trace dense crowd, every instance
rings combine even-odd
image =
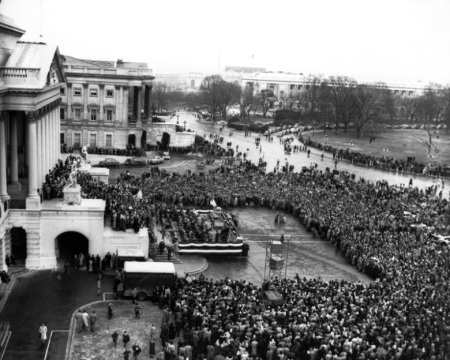
[[[331,145],[312,140],[298,135],[298,139],[307,146],[308,146],[332,153],[333,159],[342,160],[346,160],[356,164],[379,168],[386,170],[415,174],[421,174],[445,177],[450,177],[450,168],[439,165],[430,166],[426,164],[385,156],[375,156],[351,150],[348,148],[344,149],[335,147]]]
[[[165,359],[183,358],[212,360],[221,358],[236,359],[288,360],[293,359],[317,360],[409,359],[447,359],[450,351],[449,311],[444,291],[444,279],[437,275],[424,287],[418,277],[411,274],[413,283],[405,284],[403,277],[370,284],[335,281],[326,282],[320,279],[276,279],[264,289],[276,290],[284,296],[282,305],[266,305],[261,288],[244,280],[225,279],[214,282],[203,277],[181,282],[175,294],[162,290],[155,298],[164,307],[160,335],[165,352]],[[177,351],[174,344],[176,335],[179,339]],[[441,257],[440,266],[445,262],[445,257]]]
[[[240,166],[223,166],[201,178],[195,173],[144,172],[140,177],[122,174],[114,184],[102,184],[81,173],[77,176],[85,197],[106,199],[108,214],[123,215],[126,226],[143,227],[162,213],[191,206],[197,207],[208,206],[213,199],[220,207],[263,206],[292,214],[317,236],[334,244],[339,251],[355,268],[379,280],[371,285],[313,279],[273,280],[272,285],[284,296],[282,305],[264,307],[259,288],[245,282],[226,279],[215,283],[203,279],[182,287],[178,296],[169,302],[178,322],[184,328],[183,337],[198,353],[209,360],[220,354],[227,358],[295,359],[436,359],[446,359],[450,353],[450,286],[448,280],[450,275],[449,248],[432,242],[430,235],[437,232],[444,234],[450,233],[449,219],[450,205],[435,186],[423,190],[413,187],[391,186],[385,181],[373,182],[341,172],[320,171],[313,165],[297,173],[291,171],[265,174],[249,161],[243,161]],[[64,175],[62,167],[50,177],[57,182]],[[142,198],[135,194],[142,191]]]

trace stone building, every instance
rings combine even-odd
[[[62,56],[67,87],[61,88],[61,96],[62,100],[59,112],[59,118],[61,122],[61,142],[69,147],[77,148],[83,146],[110,148],[124,148],[129,144],[140,148],[142,135],[149,118],[151,103],[150,97],[151,95],[153,75],[146,63],[126,62],[122,60],[112,61],[103,61],[79,59],[69,56]]]

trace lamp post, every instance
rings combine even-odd
[[[179,125],[179,114],[177,114],[177,125]]]
[[[184,131],[186,131],[186,118],[184,121]]]

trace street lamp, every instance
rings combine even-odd
[[[177,114],[177,125],[179,125],[179,114]]]
[[[184,121],[184,131],[186,131],[186,118]]]

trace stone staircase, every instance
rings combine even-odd
[[[157,262],[171,262],[175,264],[181,264],[182,262],[180,259],[179,254],[178,256],[174,256],[173,252],[171,255],[171,259],[169,261],[168,259],[167,248],[161,256],[158,249],[155,255],[154,261]]]

